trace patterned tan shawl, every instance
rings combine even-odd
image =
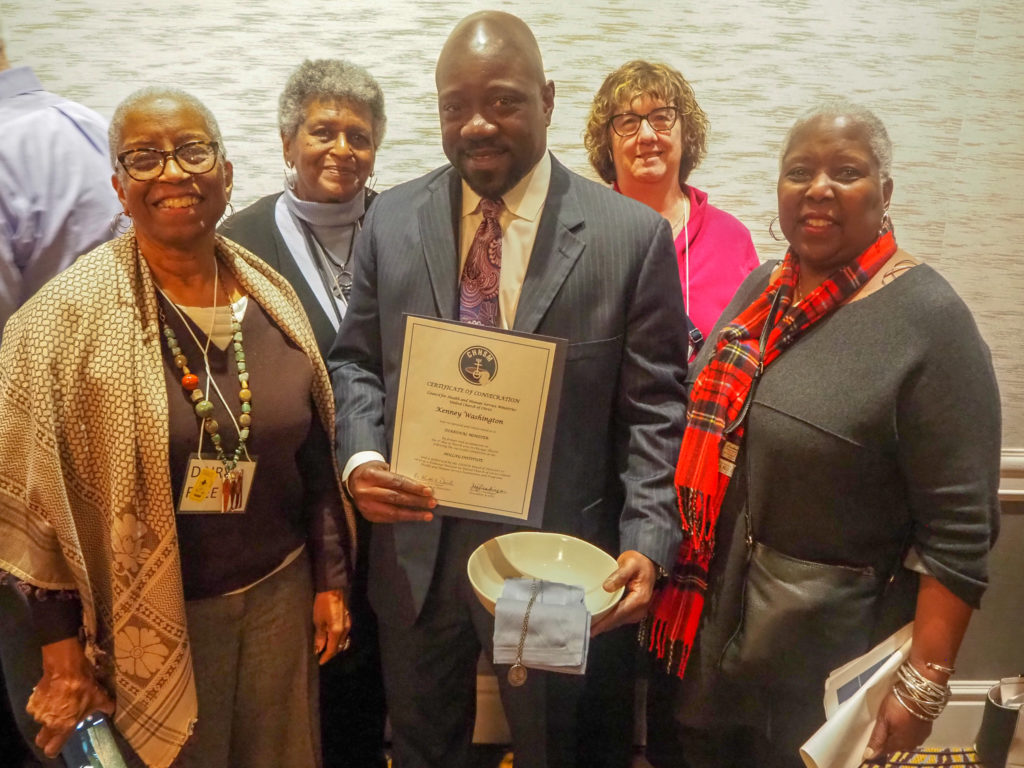
[[[131,232],[90,252],[48,284],[7,323],[0,352],[0,567],[39,587],[76,590],[81,594],[87,652],[117,699],[116,725],[143,760],[153,768],[163,768],[173,761],[192,729],[198,713],[187,631],[169,468],[168,396],[165,387],[155,287]],[[231,241],[218,237],[217,253],[242,286],[314,363],[313,398],[333,447],[334,413],[330,382],[308,321],[290,284],[260,260]],[[346,501],[345,510],[353,549],[355,540],[353,511]]]

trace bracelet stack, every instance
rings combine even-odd
[[[898,668],[893,686],[893,693],[898,702],[917,719],[927,722],[933,721],[942,713],[950,698],[951,693],[948,685],[941,685],[923,676],[910,662],[906,661]]]

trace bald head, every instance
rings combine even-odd
[[[545,80],[540,52],[533,34],[523,21],[507,13],[487,11],[468,16],[457,25],[446,42],[439,57],[435,73],[443,147],[446,155],[469,186],[483,197],[496,200],[522,180],[541,159],[546,149],[546,134],[554,104],[554,84]]]
[[[468,16],[458,23],[449,36],[438,59],[436,77],[440,77],[441,71],[451,64],[452,60],[469,53],[490,57],[501,56],[514,56],[524,64],[528,72],[542,85],[545,81],[543,63],[539,47],[531,30],[520,18],[508,13],[497,11],[481,11]]]

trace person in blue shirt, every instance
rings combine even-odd
[[[0,174],[0,339],[8,317],[41,286],[80,255],[112,237],[111,220],[121,209],[110,181],[110,168],[106,153],[107,122],[92,110],[45,90],[30,67],[12,67],[7,57],[2,27],[0,30]],[[40,673],[39,650],[23,598],[11,585],[0,583],[0,681],[0,693],[7,690],[15,720],[29,744],[36,729],[25,711],[25,702]],[[6,743],[15,738],[13,717],[0,706],[0,735]]]
[[[8,317],[40,287],[79,256],[112,237],[111,220],[121,209],[110,182],[110,170],[106,150],[106,121],[92,110],[45,90],[30,67],[10,67],[5,51],[2,33],[0,29],[0,166],[0,337]]]

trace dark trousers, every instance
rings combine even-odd
[[[678,751],[670,755],[648,756],[648,761],[656,768],[738,768],[803,768],[804,763],[797,752],[782,753],[757,730],[749,727],[738,727],[715,730],[704,730],[679,727],[675,735]]]
[[[342,652],[320,669],[320,708],[324,768],[384,768],[386,761],[384,746],[386,707],[380,660],[377,619],[366,597],[368,536],[369,523],[359,516],[357,520],[360,557],[348,600],[352,623],[350,650]]]
[[[24,711],[32,689],[40,680],[42,673],[41,647],[33,624],[25,596],[12,584],[0,583],[0,662],[3,672],[2,676],[11,710],[20,735],[16,742],[5,746],[3,755],[12,759],[31,751],[33,758],[27,758],[26,764],[57,768],[63,766],[63,762],[58,760],[48,760],[33,743],[40,726]]]
[[[394,768],[457,768],[468,764],[475,714],[477,660],[481,651],[493,659],[493,618],[477,601],[466,575],[466,561],[475,548],[497,533],[495,524],[446,519],[439,557],[428,599],[418,619],[412,625],[387,623],[382,616],[380,628],[381,652],[393,737]],[[525,685],[516,689],[507,683],[508,665],[495,667],[505,713],[512,735],[516,768],[572,768],[578,765],[626,768],[630,759],[633,719],[632,669],[634,628],[629,627],[594,638],[590,647],[587,676],[530,671]],[[621,718],[608,718],[605,708],[612,707]],[[606,729],[610,719],[619,727]]]
[[[812,691],[794,693],[786,691],[750,688],[754,695],[760,695],[766,703],[764,728],[738,725],[726,725],[714,728],[695,728],[682,725],[675,717],[676,705],[682,693],[681,681],[673,674],[668,674],[657,664],[652,664],[649,673],[647,695],[647,735],[646,760],[656,768],[804,768],[798,749],[825,719],[820,697]]]

